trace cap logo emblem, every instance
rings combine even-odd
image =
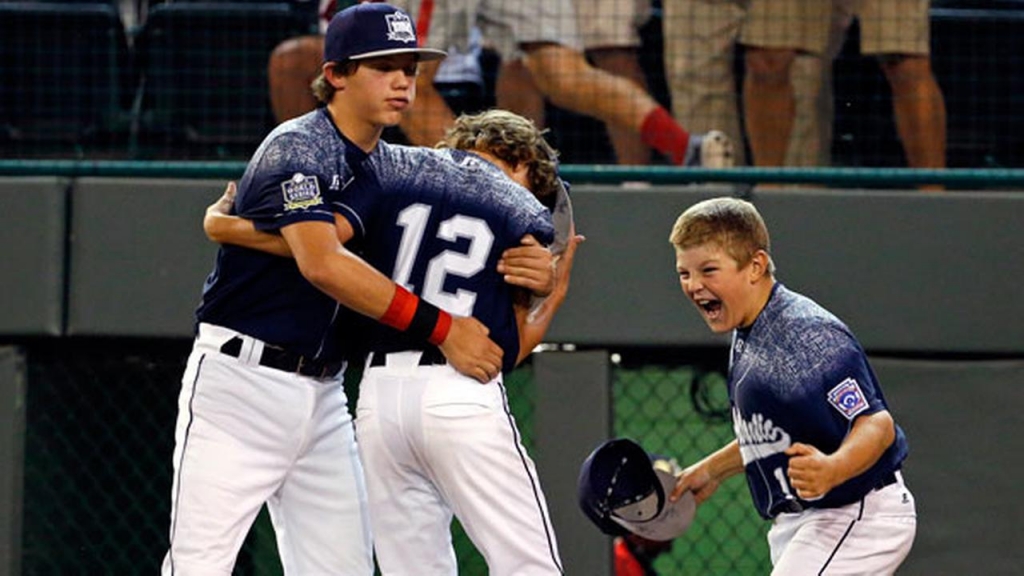
[[[410,43],[416,43],[415,31],[409,17],[405,13],[396,12],[385,16],[388,28],[387,40]]]

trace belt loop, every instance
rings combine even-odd
[[[239,355],[240,361],[249,366],[254,366],[259,365],[263,350],[263,342],[254,338],[247,336],[242,336],[243,342],[242,349]]]

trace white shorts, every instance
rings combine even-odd
[[[584,48],[589,49],[629,47],[639,47],[641,43],[639,29],[651,16],[651,0],[574,0],[577,17],[577,23]]]
[[[461,375],[448,365],[419,366],[420,352],[389,353],[384,367],[367,367],[361,381],[356,423],[357,436],[366,474],[377,560],[383,574],[391,576],[455,576],[458,571],[449,528],[454,514],[485,559],[491,576],[535,576],[563,574],[556,541],[533,461],[527,456],[508,405],[501,377],[485,385]]]
[[[164,560],[162,574],[176,576],[230,574],[244,540],[261,507],[266,503],[275,529],[282,564],[286,574],[374,574],[364,481],[341,377],[319,380],[257,365],[249,352],[263,344],[247,336],[239,359],[219,352],[221,345],[240,334],[228,329],[202,323],[182,380],[174,448],[170,549]]]
[[[426,38],[420,37],[421,44],[427,47],[447,50],[454,47],[461,51],[468,49],[471,30],[475,26],[480,29],[486,45],[493,47],[505,60],[516,59],[521,53],[518,48],[525,43],[558,43],[577,50],[582,49],[572,0],[394,0],[390,3],[405,9],[416,23],[418,30],[427,29]]]
[[[782,514],[776,517],[768,535],[773,567],[772,574],[777,576],[828,575],[865,575],[880,576],[893,574],[909,553],[916,533],[916,510],[914,497],[903,482],[901,472],[896,472],[897,482],[868,493],[861,501],[838,508],[811,509],[795,514]]]

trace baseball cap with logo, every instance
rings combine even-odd
[[[410,53],[418,54],[421,60],[435,60],[445,58],[448,54],[441,50],[419,47],[414,23],[406,12],[394,6],[380,2],[367,2],[353,5],[339,12],[331,19],[326,33],[324,47],[324,61],[329,62],[336,62]]]
[[[686,492],[678,501],[670,502],[667,498],[675,487],[677,468],[674,462],[650,454],[634,441],[624,438],[608,440],[592,452],[582,465],[578,485],[579,504],[584,513],[603,532],[610,535],[621,535],[630,532],[650,540],[663,541],[672,540],[685,532],[692,522],[696,507],[692,492]]]

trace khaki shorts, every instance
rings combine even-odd
[[[639,47],[641,43],[639,29],[651,16],[651,0],[573,0],[577,13],[577,23],[584,48],[588,49],[618,47]]]
[[[392,4],[405,9],[416,23],[418,29],[427,28],[426,38],[420,38],[421,44],[428,47],[446,50],[453,48],[464,51],[468,48],[471,29],[475,26],[481,31],[485,44],[494,48],[505,59],[513,59],[520,54],[519,45],[533,43],[558,43],[577,50],[582,50],[572,0],[535,0],[530,2],[506,0],[449,0],[433,2],[433,8],[429,15],[420,12],[422,0],[391,0]]]
[[[836,0],[836,10],[858,18],[860,26],[861,44],[861,53],[866,55],[899,54],[928,55],[930,51],[929,0]]]
[[[824,0],[749,0],[746,17],[740,37],[740,44],[763,48],[792,48],[802,52],[818,55],[823,54],[827,46],[831,19],[831,3]]]

